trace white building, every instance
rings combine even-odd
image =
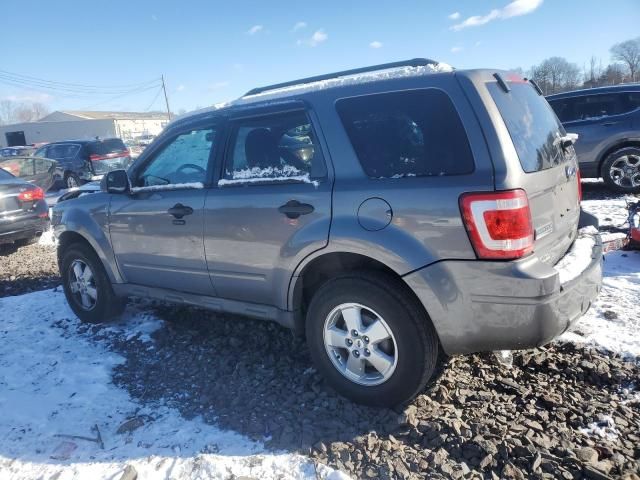
[[[145,134],[158,135],[168,123],[168,117],[166,113],[158,112],[123,112],[101,111],[56,111],[35,122],[23,123],[0,126],[0,147],[7,146],[27,145],[36,143],[78,139],[93,138],[97,136],[104,138],[117,137],[128,140]]]

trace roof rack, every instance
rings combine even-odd
[[[270,85],[268,86],[255,88],[246,93],[244,96],[249,96],[254,95],[268,91],[297,85],[301,85],[319,81],[327,80],[350,75],[402,67],[415,67],[431,65],[438,65],[436,61],[424,58],[415,58],[408,60],[394,62],[347,70],[326,74]]]

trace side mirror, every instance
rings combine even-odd
[[[129,178],[126,170],[115,170],[107,173],[103,178],[101,182],[101,190],[102,190],[108,193],[121,194],[129,193],[131,188]]]

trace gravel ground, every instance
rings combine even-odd
[[[23,294],[33,291],[52,288],[60,284],[57,261],[54,247],[34,244],[18,248],[13,245],[0,245],[0,297]]]
[[[275,449],[297,450],[357,478],[521,478],[631,478],[640,473],[640,399],[635,382],[640,378],[640,358],[631,361],[568,344],[557,344],[516,355],[512,367],[502,365],[490,354],[451,358],[437,382],[403,410],[380,410],[354,405],[333,392],[311,366],[305,343],[276,325],[242,318],[221,317],[196,309],[159,306],[155,313],[165,321],[163,328],[153,334],[153,348],[130,341],[113,345],[127,360],[116,369],[114,381],[142,403],[153,405],[160,402],[177,408],[187,419],[200,415],[206,421],[247,435]]]

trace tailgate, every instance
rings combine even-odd
[[[516,75],[506,75],[496,74],[496,81],[487,83],[487,88],[499,111],[513,144],[513,149],[505,147],[507,168],[518,172],[512,176],[515,188],[522,188],[527,192],[535,231],[534,251],[543,262],[554,265],[569,248],[576,236],[580,213],[579,197],[580,193],[577,160],[571,138],[566,133],[546,100],[534,86]]]

